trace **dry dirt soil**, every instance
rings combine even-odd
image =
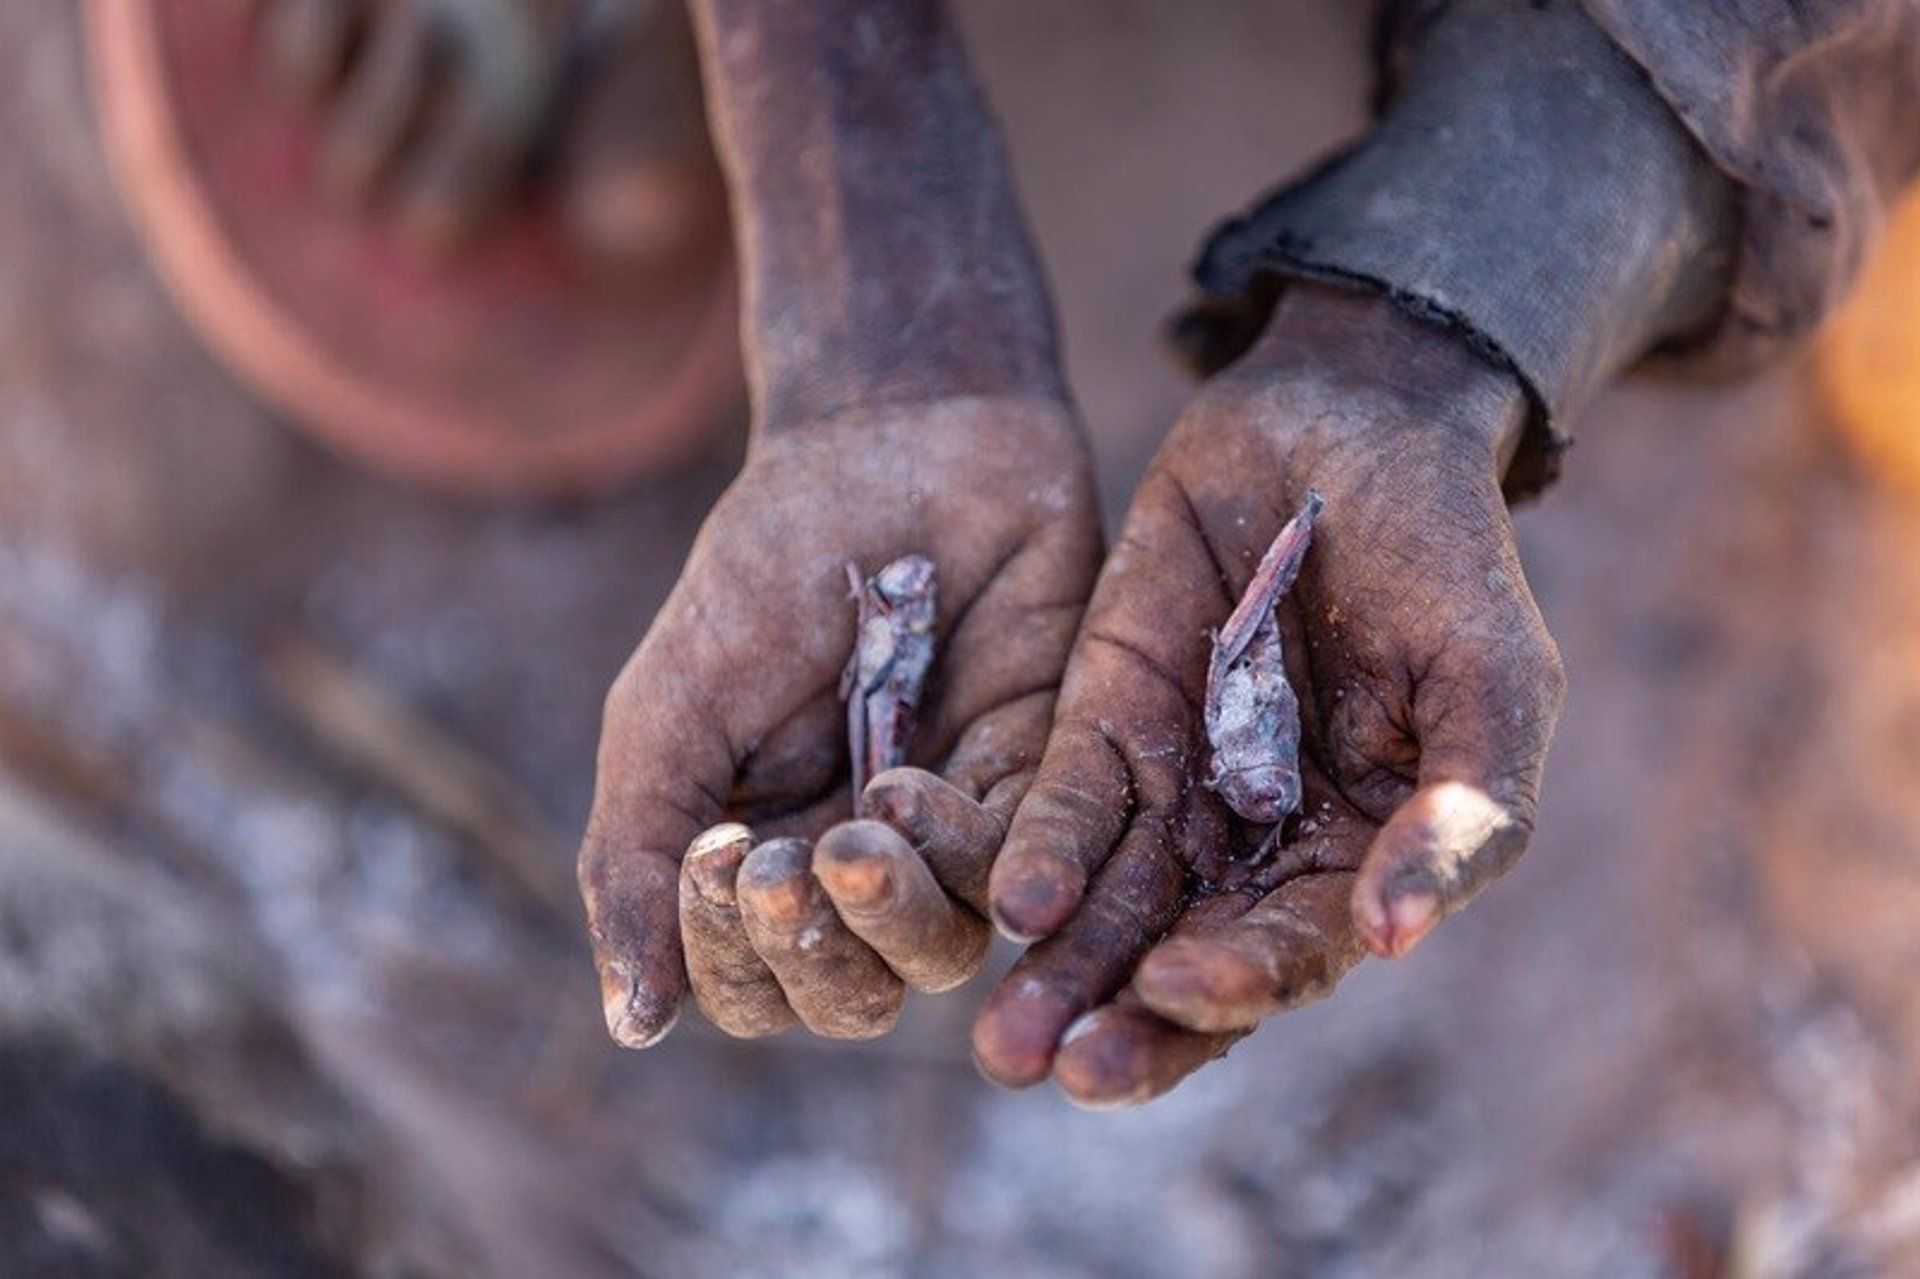
[[[112,1157],[207,1168],[203,1139],[263,1161],[205,1183],[267,1185],[252,1220],[347,1203],[299,1256],[205,1227],[191,1202],[160,1206],[0,1140],[0,1233],[59,1273],[126,1273],[147,1221],[181,1219],[177,1257],[247,1257],[294,1274],[385,1251],[457,1273],[607,1275],[1593,1276],[1841,1276],[1919,1272],[1920,1184],[1909,1106],[1920,1035],[1920,502],[1881,492],[1831,442],[1794,368],[1734,387],[1636,381],[1591,411],[1561,487],[1519,518],[1528,569],[1573,675],[1534,853],[1506,882],[1408,962],[1365,968],[1333,1000],[1274,1024],[1169,1098],[1134,1114],[1080,1114],[1047,1089],[1014,1096],[981,1082],[963,1051],[974,990],[914,1007],[900,1033],[875,1045],[733,1044],[691,1023],[645,1056],[607,1047],[574,921],[526,903],[459,832],[320,736],[285,691],[289,637],[321,650],[498,772],[547,874],[562,882],[587,799],[600,694],[639,635],[739,451],[740,421],[722,423],[703,461],[566,512],[462,505],[368,477],[291,436],[200,352],[148,275],[93,143],[71,0],[8,0],[0,20],[0,524],[0,814],[17,918],[0,913],[0,1073],[42,1081],[55,1108],[161,1083],[142,1121],[186,1132]],[[965,21],[1008,134],[1061,306],[1072,368],[1115,512],[1186,392],[1155,335],[1204,226],[1358,126],[1366,98],[1364,6],[1338,3],[963,0]],[[179,967],[185,1023],[123,1028],[144,960],[107,961],[140,945]],[[94,1090],[53,1088],[76,1056],[105,1071]],[[198,1063],[220,1037],[231,1079],[218,1090]],[[327,1149],[345,1195],[309,1188]]]

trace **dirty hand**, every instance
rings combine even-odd
[[[884,1033],[900,1010],[904,988],[947,989],[974,973],[986,948],[985,891],[988,866],[1044,743],[1058,682],[1099,558],[1097,515],[1083,439],[1069,408],[1053,398],[1016,396],[853,408],[795,426],[762,425],[744,470],[707,519],[678,584],[607,700],[595,804],[581,860],[581,879],[610,1030],[623,1045],[646,1046],[667,1032],[689,985],[704,1015],[731,1035],[766,1036],[799,1022],[818,1034],[852,1039]],[[863,576],[910,552],[930,556],[938,571],[937,650],[908,762],[868,782],[859,822],[852,817],[847,725],[838,685],[853,642],[855,612],[844,568],[852,562]]]
[[[1204,389],[1150,467],[1095,592],[1071,660],[1045,756],[990,877],[992,916],[1008,935],[1037,942],[994,993],[974,1028],[975,1055],[993,1078],[1022,1086],[1053,1072],[1071,1096],[1093,1106],[1134,1103],[1164,1091],[1272,1013],[1325,993],[1367,951],[1397,957],[1516,860],[1528,841],[1545,752],[1562,697],[1561,665],[1522,575],[1499,479],[1527,411],[1519,385],[1449,336],[1360,295],[1301,285],[1288,295],[1255,350]],[[1312,488],[1327,502],[1302,574],[1279,610],[1287,668],[1301,701],[1303,804],[1265,866],[1252,857],[1265,831],[1242,823],[1202,783],[1209,753],[1201,717],[1211,631],[1226,618],[1275,534]]]

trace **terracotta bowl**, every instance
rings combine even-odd
[[[87,0],[86,31],[98,115],[113,170],[158,272],[190,323],[233,374],[287,418],[340,452],[412,481],[467,492],[523,497],[588,495],[685,458],[740,394],[735,273],[724,220],[651,277],[609,276],[571,252],[556,209],[532,194],[440,263],[406,251],[379,216],[344,207],[319,195],[317,121],[259,71],[263,58],[239,7],[219,0]]]

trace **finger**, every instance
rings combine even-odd
[[[367,53],[357,63],[346,86],[324,157],[327,183],[338,193],[360,200],[368,196],[423,118],[436,63],[435,36],[431,23],[418,4],[385,5],[378,14]]]
[[[655,627],[608,694],[599,752],[593,808],[579,858],[579,875],[596,967],[599,972],[610,1034],[625,1047],[643,1047],[656,1041],[670,1029],[687,989],[678,904],[679,859],[697,835],[717,820],[735,768],[731,748],[699,694],[702,673],[685,658],[683,633],[666,620]]]
[[[960,895],[986,914],[987,879],[1004,843],[1013,812],[1026,796],[1048,743],[1059,684],[1099,552],[1090,519],[1085,527],[1051,532],[1004,568],[986,594],[969,609],[950,644],[951,669],[959,672],[947,687],[932,736],[943,745],[951,741],[939,770],[952,789],[927,794],[927,804],[941,806],[952,829],[967,836],[944,844]],[[1108,809],[1109,826],[1096,831],[1079,822],[1070,833],[1048,828],[1072,802],[1066,792],[1074,787],[1072,751],[1063,745],[1057,756],[1051,799],[1036,803],[1020,864],[1008,872],[1000,924],[1011,935],[1028,941],[1056,928],[1084,889],[1086,875],[1108,855],[1124,824],[1124,814]],[[1061,861],[1052,841],[1063,838],[1072,844]],[[975,803],[978,812],[967,816],[957,795]],[[1113,787],[1114,774],[1087,784]],[[1079,841],[1097,842],[1097,849],[1081,851]]]
[[[449,33],[455,61],[448,87],[407,177],[399,222],[410,243],[430,253],[454,248],[492,208],[516,175],[542,109],[541,75],[526,34],[482,24]]]
[[[1358,871],[1379,827],[1345,807],[1340,801],[1321,795],[1314,767],[1310,761],[1303,762],[1302,771],[1307,779],[1307,798],[1299,822],[1287,830],[1293,838],[1272,848],[1242,887],[1264,893],[1303,876],[1330,871]]]
[[[797,1019],[775,977],[748,940],[738,906],[735,886],[739,869],[754,844],[750,829],[737,823],[726,823],[703,832],[693,843],[681,863],[679,909],[688,976],[697,1005],[708,1020],[725,1033],[742,1039],[773,1035],[793,1025]]]
[[[1051,728],[1056,689],[1043,687],[1015,694],[969,724],[940,770],[944,790],[929,796],[929,803],[943,808],[947,837],[930,845],[953,891],[984,917],[989,917],[988,888],[992,868],[1002,849],[1012,817],[1029,790]],[[1057,649],[1041,643],[1023,648],[1026,655],[1043,672],[1063,665],[1070,632],[1062,628]],[[971,814],[960,811],[962,802],[972,808]]]
[[[1446,915],[1459,908],[1518,859],[1530,839],[1544,762],[1564,693],[1564,674],[1555,648],[1536,612],[1530,608],[1485,646],[1461,646],[1455,650],[1474,654],[1458,669],[1439,668],[1414,692],[1413,719],[1420,752],[1419,787],[1380,830],[1362,865],[1352,904],[1354,919],[1369,948],[1385,958],[1406,954]]]
[[[1131,778],[1117,746],[1089,725],[1062,724],[1049,743],[1034,782],[1012,820],[1005,843],[989,875],[989,901],[994,924],[1011,940],[1029,942],[1052,935],[1073,915],[1084,894],[1091,872],[1107,859],[1126,827]]]
[[[1110,1004],[1083,1015],[1065,1031],[1054,1065],[1054,1076],[1071,1101],[1088,1109],[1110,1109],[1140,1104],[1167,1091],[1193,1071],[1224,1054],[1243,1034],[1202,1035],[1177,1026],[1144,1007],[1130,985]],[[1258,900],[1245,893],[1228,893],[1202,900],[1184,911],[1168,936],[1206,935],[1241,918]]]
[[[832,828],[814,849],[813,870],[850,932],[865,941],[908,986],[935,993],[961,985],[977,971],[988,947],[990,929],[983,918],[950,898],[912,847],[895,829],[876,821],[855,821]]]
[[[890,1030],[904,1001],[904,986],[875,952],[848,929],[810,869],[812,850],[803,839],[777,839],[760,845],[749,854],[739,873],[737,896],[747,936],[777,978],[791,1006],[809,1030],[824,1037],[844,1039],[872,1038]]]
[[[611,842],[591,836],[580,860],[581,888],[589,919],[589,931],[609,1034],[623,1047],[647,1048],[665,1036],[676,1021],[687,988],[676,907],[677,864],[671,858],[642,849],[612,850]]]
[[[1169,937],[1142,960],[1132,984],[1143,1005],[1170,1022],[1197,1032],[1212,1034],[1251,1029],[1267,1016],[1326,995],[1363,954],[1350,909],[1354,875],[1340,872],[1303,876],[1273,891],[1237,920],[1210,933]]]
[[[363,15],[361,5],[354,0],[277,0],[266,15],[265,32],[271,63],[277,76],[302,96],[315,97],[336,85],[346,69],[348,53]]]
[[[592,260],[606,269],[633,274],[670,269],[694,247],[725,233],[724,189],[706,141],[694,50],[683,5],[659,5],[634,32],[606,37],[580,75],[580,97],[563,138],[564,213],[575,241]]]
[[[1073,914],[1092,874],[1113,854],[1126,823],[1137,816],[1171,814],[1186,796],[1194,760],[1189,759],[1205,682],[1207,617],[1225,617],[1232,603],[1188,503],[1169,480],[1146,480],[1099,580],[1063,679],[1055,725],[1031,787],[1015,815],[989,885],[995,925],[1016,941],[1053,934]]]
[[[1174,1025],[1137,1003],[1128,1000],[1097,1009],[1076,1020],[1063,1037],[1054,1067],[1054,1076],[1069,1099],[1086,1109],[1105,1110],[1139,1105],[1165,1093],[1196,1070],[1223,1055],[1245,1033],[1199,1034]]]
[[[909,842],[944,889],[985,918],[988,877],[1006,830],[1005,812],[1013,806],[1013,787],[1004,787],[982,804],[936,775],[913,768],[897,768],[879,774],[870,781],[860,800],[861,815],[888,824]]]
[[[432,258],[446,254],[465,242],[498,204],[515,176],[517,151],[512,139],[495,131],[499,126],[467,108],[457,106],[423,146],[419,161],[402,181],[406,193],[401,199],[397,225],[408,246]]]
[[[991,1079],[1008,1086],[1023,1087],[1045,1078],[1061,1035],[1074,1019],[1113,993],[1125,980],[1138,955],[1177,917],[1183,875],[1163,824],[1144,821],[1127,834],[1115,856],[1103,867],[1080,907],[1061,930],[1025,953],[991,994],[973,1026],[972,1043],[977,1064]]]

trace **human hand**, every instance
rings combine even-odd
[[[1070,1095],[1090,1105],[1130,1104],[1163,1092],[1270,1014],[1327,992],[1364,952],[1400,956],[1519,857],[1531,832],[1540,777],[1564,682],[1557,654],[1524,580],[1499,482],[1527,410],[1519,384],[1445,333],[1362,296],[1299,285],[1249,356],[1203,390],[1151,465],[1095,592],[1068,669],[1047,751],[991,875],[991,912],[1004,932],[1036,943],[993,994],[974,1028],[975,1056],[995,1080],[1025,1086],[1053,1072]],[[1251,856],[1263,838],[1200,784],[1209,756],[1202,717],[1210,634],[1227,617],[1273,537],[1311,488],[1327,500],[1300,579],[1278,607],[1289,676],[1301,700],[1303,807],[1264,866]]]
[[[392,189],[403,226],[421,243],[439,243],[472,224],[517,176],[549,109],[571,8],[569,0],[239,0],[258,12],[270,65],[283,82],[305,97],[327,105],[322,154],[328,179],[339,192],[364,201],[378,188]]]
[[[575,246],[603,269],[659,270],[685,258],[688,244],[724,224],[718,178],[706,146],[690,37],[682,5],[607,0],[583,7],[574,0],[232,0],[257,15],[270,66],[284,84],[323,110],[322,173],[333,190],[356,202],[389,205],[407,242],[430,253],[446,251],[475,230],[540,160]]]
[[[678,584],[607,700],[596,799],[579,868],[610,1030],[623,1045],[647,1046],[669,1029],[689,984],[704,1015],[729,1034],[758,1037],[801,1023],[822,1036],[865,1037],[885,1032],[901,1008],[905,988],[946,989],[974,973],[989,941],[984,914],[987,869],[1043,746],[1060,675],[1099,558],[1099,525],[1083,439],[1071,412],[1057,400],[1037,395],[888,405],[762,428],[743,471],[707,519]],[[855,609],[846,592],[846,564],[866,575],[910,552],[930,556],[939,572],[934,666],[909,752],[914,765],[875,776],[862,796],[866,820],[853,822],[846,721],[838,685],[853,642]]]

